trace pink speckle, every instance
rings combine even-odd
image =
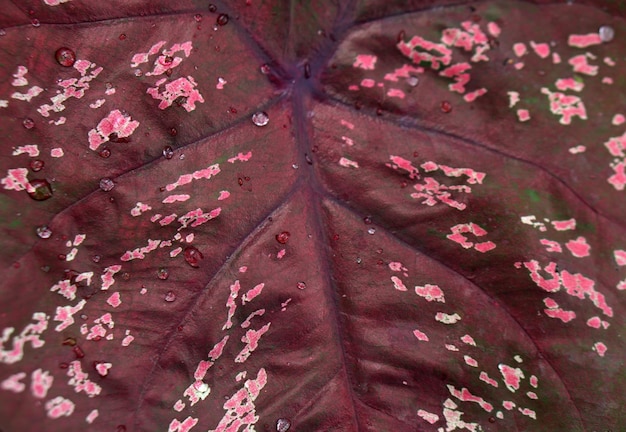
[[[530,120],[530,114],[528,110],[524,109],[518,109],[517,112],[518,119],[520,122],[524,122]]]
[[[220,77],[218,78],[218,82],[216,85],[216,89],[221,90],[225,87],[223,86],[229,82],[224,79],[225,78]]]
[[[353,85],[355,84],[351,85],[348,88],[349,91],[358,91],[360,89],[358,85]]]
[[[617,265],[620,266],[626,266],[626,250],[614,250],[613,254]]]
[[[252,301],[255,298],[260,295],[265,285],[264,283],[260,283],[253,288],[251,289],[242,296],[242,305],[244,305],[248,302]]]
[[[131,208],[130,214],[135,217],[139,216],[143,213],[147,211],[152,210],[152,207],[146,204],[139,202],[137,202],[132,210]]]
[[[363,87],[367,88],[371,88],[375,86],[375,81],[372,79],[367,78],[362,80],[360,85]]]
[[[604,57],[603,61],[604,61],[605,64],[612,67],[615,66],[616,63],[615,62],[611,57]]]
[[[7,391],[11,391],[15,393],[20,393],[24,391],[26,387],[26,385],[20,381],[26,377],[26,373],[20,372],[15,374],[11,375],[0,383],[0,388]]]
[[[479,97],[487,93],[487,89],[483,88],[481,88],[464,95],[464,100],[467,102],[472,102],[478,98]]]
[[[354,124],[346,120],[342,119],[341,118],[340,124],[341,122],[341,125],[346,127],[347,128],[351,130],[353,130],[355,126],[354,125]]]
[[[173,408],[175,411],[180,412],[185,408],[186,404],[180,399],[174,404]]]
[[[359,168],[359,164],[355,161],[353,161],[347,158],[343,157],[341,157],[338,162],[340,166],[346,167]]]
[[[246,361],[254,350],[258,347],[258,344],[262,336],[269,330],[271,323],[268,323],[262,327],[258,330],[247,330],[246,334],[242,337],[241,341],[247,344],[238,355],[235,359],[235,363],[242,363]]]
[[[98,149],[100,145],[105,142],[109,141],[111,134],[115,134],[120,138],[128,137],[133,134],[140,124],[138,121],[132,120],[130,116],[122,114],[122,112],[118,110],[113,110],[104,118],[99,122],[95,129],[91,129],[88,134],[89,144],[89,148],[94,151]]]
[[[393,163],[388,165],[394,169],[400,169],[409,172],[409,178],[414,179],[419,178],[419,169],[413,166],[411,162],[399,156],[390,155],[390,159]]]
[[[540,239],[540,243],[545,246],[546,246],[546,251],[548,252],[552,252],[561,253],[562,251],[561,245],[557,242],[546,239]]]
[[[515,91],[510,91],[506,93],[509,97],[509,108],[511,108],[515,106],[519,101],[520,100],[519,93]]]
[[[279,260],[283,258],[286,254],[286,249],[281,249],[277,254],[276,256]]]
[[[518,411],[522,414],[536,420],[536,415],[535,411],[532,410],[527,408],[518,408]]]
[[[70,326],[75,322],[73,315],[82,310],[86,303],[84,299],[78,303],[74,306],[57,306],[54,321],[62,322],[55,327],[55,331],[59,332],[64,330]]]
[[[590,65],[587,60],[588,56],[583,54],[581,55],[575,56],[569,59],[568,63],[573,66],[573,71],[579,73],[588,75],[593,76],[597,75],[598,71],[598,66]]]
[[[626,118],[621,114],[615,114],[612,119],[612,125],[618,126],[626,122]]]
[[[587,120],[585,105],[579,97],[571,95],[566,95],[560,92],[552,92],[545,87],[541,89],[542,93],[547,95],[549,100],[549,106],[552,113],[561,116],[560,123],[567,125],[571,124],[571,120],[574,116],[578,116],[580,119]]]
[[[115,292],[107,299],[107,303],[114,308],[117,308],[122,302],[120,298],[120,294],[119,292]]]
[[[176,202],[183,202],[188,200],[191,198],[190,195],[186,194],[176,194],[174,195],[170,195],[163,199],[162,203],[168,204]]]
[[[574,218],[570,219],[561,221],[552,221],[551,224],[553,225],[554,229],[558,231],[575,230],[576,228],[576,220]]]
[[[406,271],[406,269],[402,264],[401,262],[390,262],[388,265],[388,266],[391,270],[396,272],[403,271],[403,270]]]
[[[524,374],[521,369],[517,368],[513,368],[507,365],[503,364],[499,364],[498,367],[503,377],[506,386],[512,393],[519,389],[521,379],[524,378]]]
[[[423,341],[429,341],[429,339],[427,335],[426,334],[419,330],[415,329],[413,332],[414,335],[418,340]]]
[[[245,273],[247,271],[248,267],[246,266],[242,266],[237,270],[241,273]]]
[[[156,83],[156,87],[149,88],[146,92],[154,98],[161,101],[157,107],[163,110],[169,107],[179,98],[183,99],[181,105],[188,113],[196,109],[196,102],[204,103],[204,99],[200,93],[196,88],[197,84],[191,75],[187,77],[182,77],[166,84],[164,89],[160,91],[160,87],[166,80],[161,80]]]
[[[402,90],[394,88],[388,89],[387,96],[391,97],[395,97],[400,99],[404,99],[405,98],[405,94]]]
[[[56,158],[60,158],[64,156],[64,152],[62,148],[55,148],[51,149],[51,157]]]
[[[9,169],[7,172],[7,176],[1,179],[0,180],[0,184],[4,185],[4,189],[20,191],[25,190],[29,192],[35,191],[33,187],[28,180],[27,176],[29,171],[25,168],[18,168],[16,169]]]
[[[573,47],[580,48],[585,48],[594,45],[598,45],[602,43],[602,41],[598,33],[591,33],[584,35],[579,35],[573,34],[569,36],[568,41],[568,45]]]
[[[249,151],[245,154],[240,152],[237,156],[228,159],[229,164],[230,163],[234,163],[236,161],[246,162],[246,161],[250,160],[252,156],[252,153],[253,152]]]
[[[438,415],[437,415],[424,410],[420,409],[417,413],[418,416],[423,419],[427,422],[431,424],[433,424],[440,420]]]
[[[415,286],[415,291],[418,296],[422,297],[429,302],[434,301],[445,303],[445,299],[443,291],[441,290],[439,286],[435,285],[426,284],[425,286]]]
[[[580,257],[586,257],[590,255],[589,252],[591,248],[584,237],[580,236],[577,239],[569,241],[565,245],[574,257],[582,258]]]
[[[470,366],[474,367],[478,367],[478,363],[476,360],[469,356],[465,355],[464,358],[465,363]]]
[[[520,70],[524,68],[525,65],[524,62],[517,62],[514,64],[514,68],[517,70]]]
[[[99,411],[96,409],[94,409],[87,415],[86,419],[85,419],[87,423],[92,424],[98,416],[99,415]]]
[[[576,80],[572,78],[561,78],[556,81],[555,85],[557,89],[563,91],[567,90],[571,90],[579,92],[584,88],[584,83]]]
[[[111,369],[112,365],[111,363],[98,362],[95,366],[96,370],[100,376],[104,376],[108,375],[109,370]]]
[[[562,60],[561,59],[560,55],[558,53],[554,52],[553,54],[552,52],[552,60],[554,64],[560,64]]]
[[[133,341],[135,339],[132,335],[128,335],[127,337],[126,335],[122,341],[121,345],[125,347],[129,346]]]
[[[541,58],[546,58],[550,56],[550,48],[548,44],[546,43],[536,43],[532,41],[531,40],[530,44],[536,55],[537,55]]]
[[[503,401],[503,407],[509,411],[513,409],[516,405],[514,402],[510,401]]]
[[[531,375],[529,379],[530,384],[533,388],[537,388],[538,386],[538,379],[535,375]]]
[[[231,193],[228,191],[223,190],[225,191],[220,191],[220,194],[218,198],[219,201],[224,200],[230,197]]]
[[[169,424],[168,432],[189,432],[198,422],[198,418],[193,418],[189,416],[182,422],[178,421],[180,420],[174,419]]]
[[[566,311],[560,308],[556,308],[552,309],[544,309],[544,313],[549,317],[559,319],[565,323],[566,323],[576,318],[576,314],[572,311]]]
[[[407,289],[402,280],[395,276],[393,276],[392,275],[391,280],[393,283],[395,289],[399,291],[407,291]]]
[[[87,373],[83,371],[80,361],[76,360],[70,363],[66,376],[70,377],[68,384],[73,387],[76,393],[85,392],[90,397],[94,397],[100,394],[102,389],[99,385],[90,380]]]
[[[582,145],[577,145],[579,146],[572,147],[568,149],[569,153],[573,154],[577,154],[582,153],[586,151],[586,146]]]
[[[604,357],[604,356],[608,349],[606,345],[604,343],[600,342],[596,342],[593,347],[593,350],[597,352],[599,356]]]
[[[445,348],[450,351],[457,352],[460,350],[454,345],[452,344],[445,344]]]
[[[483,371],[482,370],[479,376],[479,379],[484,382],[492,386],[497,388],[499,386],[497,381],[489,377],[487,373]]]
[[[626,161],[617,163],[611,164],[611,168],[614,170],[614,174],[610,176],[607,180],[615,189],[619,191],[623,190],[626,186]]]
[[[459,224],[452,227],[451,230],[452,234],[447,235],[447,238],[459,244],[464,248],[468,249],[472,247],[476,250],[482,253],[488,252],[497,246],[491,241],[473,244],[475,243],[468,241],[468,238],[463,234],[471,233],[478,237],[484,236],[488,233],[482,228],[476,224],[471,222],[467,224]]]
[[[494,22],[489,22],[487,25],[487,29],[490,35],[497,38],[500,35],[501,31],[501,30],[498,24]]]
[[[373,55],[368,55],[360,54],[362,55],[357,55],[356,59],[353,65],[353,67],[362,69],[367,70],[375,70],[375,65],[377,61],[377,56]]]
[[[461,341],[467,344],[472,346],[476,346],[476,344],[474,340],[470,335],[467,334],[461,337]]]
[[[602,320],[598,317],[596,316],[589,319],[588,319],[586,323],[589,327],[598,329],[601,327],[602,323]]]
[[[221,172],[219,164],[215,164],[206,168],[196,171],[192,173],[180,175],[176,182],[165,185],[165,189],[169,192],[175,189],[180,186],[190,183],[194,180],[203,179],[210,179],[215,176]],[[251,152],[249,155],[242,155],[242,157],[247,157],[251,156]],[[239,160],[237,156],[234,160]]]
[[[487,402],[481,397],[476,396],[471,393],[468,389],[464,388],[457,390],[453,385],[447,385],[451,395],[457,398],[462,401],[478,403],[486,412],[490,412],[493,410],[493,406]]]
[[[34,157],[39,156],[40,152],[37,145],[35,144],[29,144],[31,145],[26,145],[17,147],[12,153],[13,156],[15,156],[26,153],[30,157]]]
[[[527,53],[527,48],[525,44],[523,43],[515,43],[513,46],[513,50],[515,54],[517,57],[521,57]]]
[[[460,320],[461,320],[461,317],[456,313],[452,314],[452,315],[441,312],[438,312],[435,317],[435,320],[442,323],[447,324],[454,324]]]
[[[64,416],[68,417],[74,412],[75,404],[70,400],[59,396],[46,402],[45,407],[47,414],[48,418],[56,419]]]
[[[613,80],[611,77],[603,77],[601,82],[604,84],[611,85],[612,85],[614,81]]]

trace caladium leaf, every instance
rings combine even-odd
[[[0,285],[0,429],[5,432],[38,430],[149,431],[454,431],[596,431],[624,429],[625,350],[623,341],[626,282],[626,147],[623,68],[626,27],[620,7],[591,1],[576,5],[516,2],[382,1],[206,3],[202,2],[41,0],[7,4],[0,19],[0,163],[3,278]]]

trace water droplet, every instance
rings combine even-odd
[[[397,35],[397,42],[400,42],[405,40],[406,36],[406,32],[404,30],[400,30]]]
[[[35,125],[35,123],[33,119],[31,118],[25,118],[22,123],[25,129],[32,129]]]
[[[208,11],[212,13],[215,13],[217,10],[217,6],[213,4],[209,4],[208,7]]]
[[[225,26],[228,22],[229,20],[229,16],[226,14],[223,13],[219,15],[216,21],[217,25],[221,26]]]
[[[252,119],[253,123],[258,126],[264,126],[268,124],[269,122],[269,117],[267,113],[261,111],[254,114],[253,113]]]
[[[72,347],[76,345],[76,339],[72,337],[67,337],[62,343],[62,345],[68,346],[72,346]]]
[[[101,256],[99,255],[94,255],[92,256],[92,260],[95,264],[96,263],[100,262],[101,258]]]
[[[32,26],[36,28],[40,26],[40,21],[38,19],[34,18],[31,21]]]
[[[291,425],[291,423],[289,419],[283,418],[281,418],[277,420],[276,427],[276,431],[279,432],[286,432],[290,429]]]
[[[311,67],[309,62],[305,62],[304,65],[304,75],[305,79],[309,79],[311,76]]]
[[[123,272],[121,276],[123,280],[127,281],[130,280],[131,276],[129,272]]]
[[[306,288],[306,283],[303,281],[301,281],[297,283],[297,288],[301,290],[307,289]]]
[[[203,258],[203,254],[196,248],[192,246],[185,248],[184,255],[185,260],[190,266],[194,268],[199,268],[200,262]]]
[[[165,268],[160,268],[157,272],[157,276],[159,279],[164,280],[168,279],[169,275],[169,271]]]
[[[33,188],[33,190],[28,193],[31,198],[37,201],[43,201],[48,199],[52,197],[53,193],[50,183],[44,179],[37,179],[30,182],[30,183]]]
[[[0,28],[0,37],[3,36],[7,35],[6,30]]]
[[[37,159],[33,160],[31,160],[30,165],[30,167],[33,172],[37,172],[44,168],[44,161]]]
[[[419,78],[414,76],[409,76],[406,81],[408,85],[412,87],[416,87],[417,86],[419,82]]]
[[[119,35],[118,39],[122,41],[126,39],[127,35],[126,37],[126,34],[123,33]]]
[[[446,101],[442,101],[440,105],[441,110],[443,113],[447,113],[451,112],[452,108],[452,106],[450,102]]]
[[[361,264],[362,262],[362,258],[358,257],[357,256],[356,262],[357,264]]]
[[[76,56],[75,52],[71,49],[66,47],[60,47],[55,53],[55,59],[60,65],[65,67],[69,67],[73,66],[76,60]]]
[[[165,158],[169,160],[170,159],[172,159],[174,152],[171,146],[165,146],[162,153]]]
[[[74,346],[73,349],[74,355],[75,353],[76,358],[80,359],[85,357],[84,351],[78,346]]]
[[[134,74],[136,77],[140,77],[143,76],[143,72],[139,69],[136,69],[134,73]]]
[[[375,234],[376,230],[373,228],[371,228],[367,230],[368,234],[373,235]]]
[[[109,158],[111,155],[111,151],[108,147],[104,147],[99,153],[99,156],[103,158]]]
[[[363,218],[363,222],[367,225],[371,224],[372,222],[372,218],[369,216],[367,216]]]
[[[166,302],[172,302],[176,300],[176,294],[172,291],[168,291],[165,296],[164,299]]]
[[[262,66],[261,64],[260,70],[262,74],[267,75],[271,72],[271,67],[267,64],[263,64]]]
[[[288,242],[290,235],[290,234],[288,231],[284,231],[276,235],[276,240],[281,244],[285,244]]]
[[[107,192],[111,191],[115,186],[115,183],[109,178],[102,178],[99,183],[99,186],[102,191]]]
[[[608,26],[601,26],[599,30],[599,34],[601,41],[606,43],[611,41],[614,39],[615,33],[614,29],[612,27]]]
[[[36,232],[38,236],[39,237],[43,239],[47,239],[51,237],[52,233],[51,229],[48,226],[44,225],[36,228]]]
[[[194,15],[194,18],[196,22],[201,22],[202,20],[202,16],[201,14],[198,14]]]
[[[57,259],[61,261],[65,261],[66,259],[66,255],[64,254],[58,254],[57,257]]]
[[[299,168],[298,164],[292,164],[292,168],[294,169],[298,169]]]
[[[172,127],[171,129],[170,127],[169,134],[172,136],[176,136],[177,134],[178,133],[176,128]]]

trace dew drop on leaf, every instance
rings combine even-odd
[[[30,182],[30,183],[33,188],[33,190],[28,193],[31,198],[37,201],[43,201],[48,199],[52,197],[53,193],[50,183],[44,179],[38,179]]]
[[[96,263],[100,262],[101,258],[101,256],[99,255],[94,255],[92,256],[92,260],[95,264]]]
[[[267,64],[263,64],[262,66],[261,64],[260,70],[262,74],[267,75],[271,72],[271,69],[269,65]]]
[[[440,106],[441,110],[443,113],[447,113],[451,112],[452,108],[452,106],[450,102],[446,101],[442,101]]]
[[[184,255],[185,260],[191,267],[198,268],[200,262],[203,258],[203,254],[196,248],[192,246],[185,248]]]
[[[279,432],[286,432],[290,429],[291,425],[291,423],[289,419],[283,418],[281,418],[277,420],[276,427],[276,431]]]
[[[363,222],[367,225],[371,224],[372,222],[372,220],[370,216],[367,216],[363,218]]]
[[[202,20],[202,16],[201,14],[198,14],[194,15],[194,18],[196,22],[201,22]]]
[[[71,49],[66,47],[60,47],[55,53],[55,59],[60,65],[65,67],[69,67],[73,66],[76,60],[76,56],[75,52]]]
[[[39,27],[40,27],[40,21],[38,19],[34,18],[31,21],[32,26],[36,28]]]
[[[44,161],[37,159],[30,161],[30,167],[33,172],[37,172],[44,168]]]
[[[103,158],[107,158],[111,156],[111,151],[109,148],[105,147],[99,152],[99,156]]]
[[[139,69],[137,69],[134,71],[134,75],[137,77],[139,77],[143,76],[143,72]]]
[[[261,111],[254,114],[253,113],[252,119],[253,123],[257,126],[264,126],[268,124],[269,122],[269,117],[267,113]]]
[[[102,178],[99,183],[99,186],[102,191],[107,192],[111,191],[115,186],[114,181],[109,178]]]
[[[291,234],[287,231],[284,231],[276,235],[276,240],[281,244],[285,244],[288,242],[290,235]]]
[[[126,39],[126,34],[123,33],[119,35],[118,39],[122,41]]]
[[[84,351],[78,346],[76,345],[72,349],[76,357],[76,358],[80,359],[85,357]]]
[[[169,271],[165,268],[160,268],[157,272],[157,276],[159,279],[164,280],[168,279],[169,275]]]
[[[367,230],[368,234],[373,235],[375,234],[376,230],[373,228],[371,228]]]
[[[6,30],[0,28],[0,36],[5,36],[6,34]]]
[[[25,129],[32,129],[35,125],[35,123],[33,119],[31,118],[25,118],[22,123]]]
[[[43,226],[37,227],[36,232],[38,237],[42,238],[43,239],[47,239],[51,237],[52,233],[52,232],[48,226],[44,225]]]
[[[220,14],[217,19],[216,22],[219,26],[225,26],[228,22],[229,21],[229,17],[228,15],[223,13],[224,14]]]
[[[608,26],[601,26],[599,30],[599,34],[601,41],[606,43],[612,41],[614,37],[615,33],[614,29],[612,27]]]
[[[176,294],[172,291],[168,291],[165,296],[164,299],[166,302],[174,302],[176,299]]]
[[[172,136],[176,136],[177,134],[177,129],[172,127],[171,129],[170,127],[169,134]]]
[[[209,4],[208,7],[208,11],[212,13],[214,13],[218,10],[217,9],[216,5],[213,4]]]
[[[412,87],[416,87],[417,86],[419,82],[419,78],[414,76],[409,76],[406,80],[407,84]]]
[[[307,289],[306,288],[306,283],[303,281],[299,281],[297,284],[297,288],[301,290]]]
[[[166,160],[167,159],[172,159],[174,152],[171,146],[165,146],[162,153]]]

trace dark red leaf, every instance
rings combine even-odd
[[[453,431],[617,431],[626,428],[624,320],[626,283],[626,145],[624,13],[618,3],[485,2],[372,0],[296,2],[243,0],[238,2],[31,0],[4,5],[0,22],[0,212],[2,280],[0,288],[0,431],[17,431]]]

